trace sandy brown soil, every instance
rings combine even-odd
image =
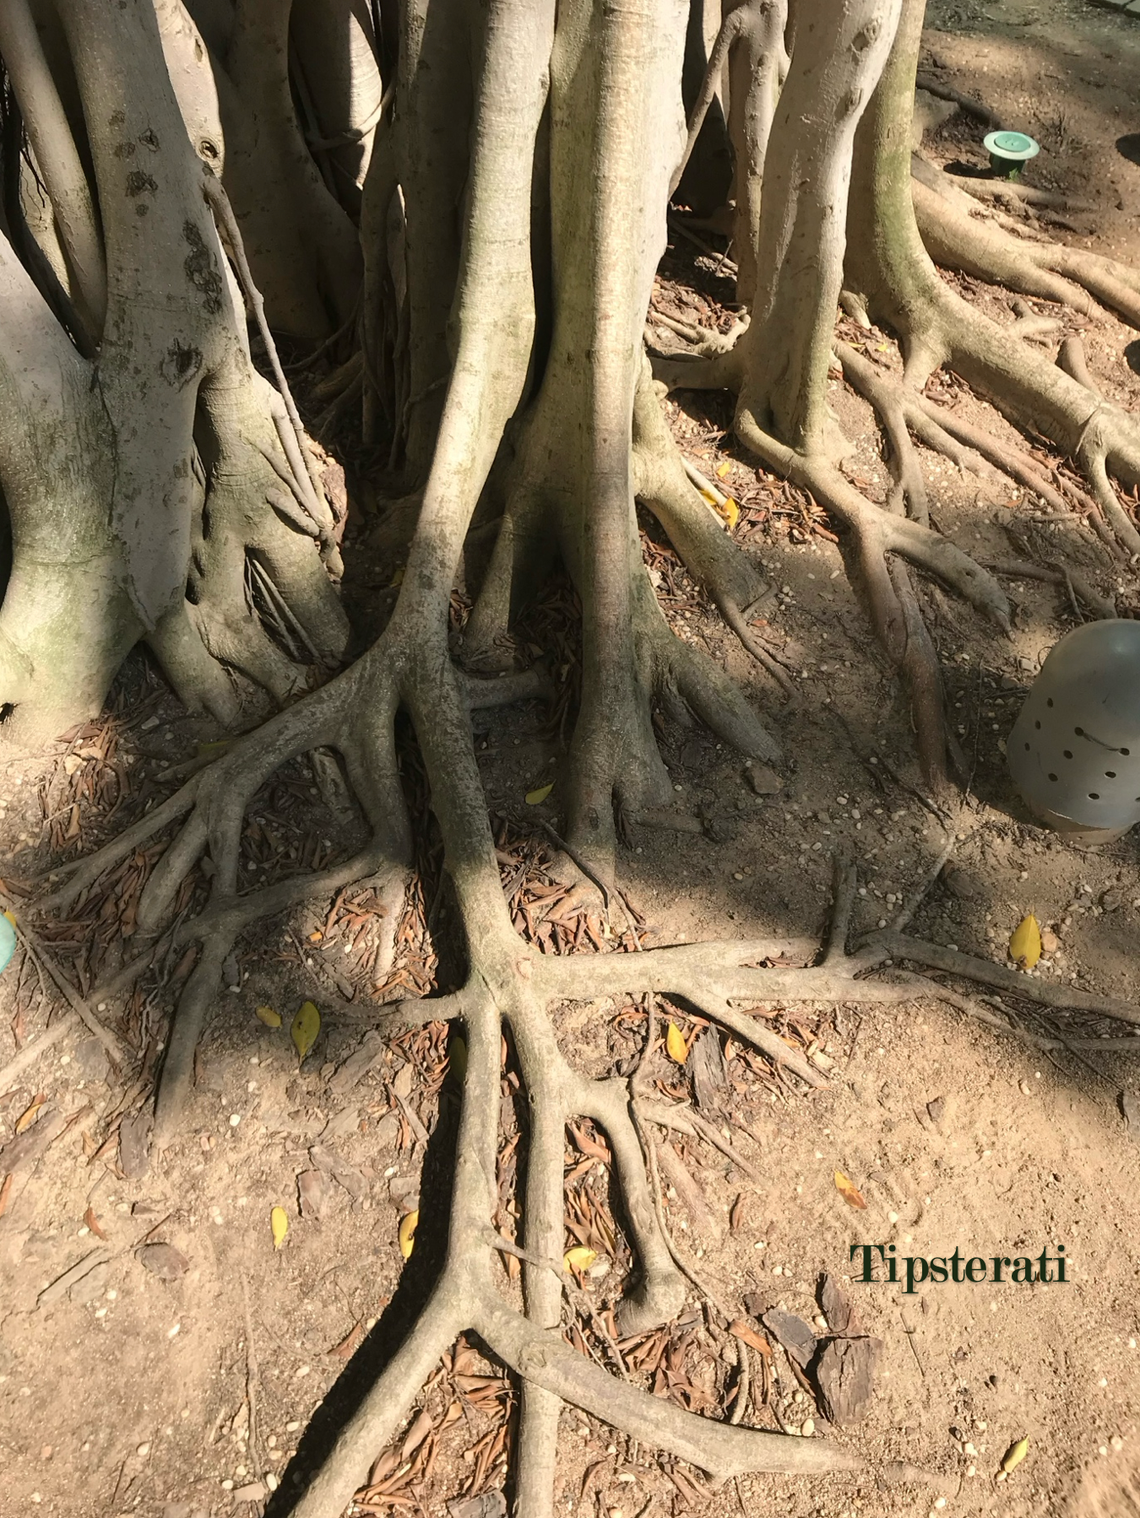
[[[0,1091],[0,1332],[0,1516],[199,1518],[281,1512],[414,1314],[441,1249],[458,1092],[442,1027],[394,1041],[354,1085],[339,1073],[365,1038],[370,1002],[456,980],[436,840],[427,831],[394,965],[376,963],[372,900],[355,892],[248,936],[208,1026],[184,1136],[143,1175],[132,1161],[130,1135],[158,1065],[177,962],[101,1013],[132,1049],[127,1067],[113,1071],[96,1039],[69,1035]],[[565,1413],[560,1513],[621,1518],[673,1512],[826,1518],[904,1514],[1117,1515],[1140,1512],[1128,1482],[1140,1468],[1140,1307],[1136,1304],[1140,1161],[1135,1054],[1046,1054],[921,998],[908,1008],[770,1008],[776,1026],[827,1069],[827,1086],[809,1095],[730,1041],[718,1085],[654,1053],[650,1077],[728,1129],[747,1169],[693,1139],[675,1146],[666,1210],[680,1247],[719,1303],[762,1335],[756,1314],[782,1306],[824,1331],[816,1291],[822,1272],[844,1283],[864,1330],[884,1342],[865,1419],[833,1430],[778,1348],[767,1407],[753,1400],[748,1420],[843,1440],[879,1464],[901,1458],[933,1472],[927,1487],[749,1478],[719,1493],[577,1413]],[[769,716],[790,757],[774,784],[698,729],[660,728],[676,791],[676,828],[636,828],[624,883],[655,944],[761,930],[818,935],[826,925],[833,851],[846,843],[860,866],[855,931],[890,919],[943,850],[946,825],[922,802],[907,710],[831,542],[807,503],[752,467],[724,434],[730,416],[721,398],[680,395],[669,413],[683,450],[741,504],[737,536],[765,567],[774,591],[761,613],[797,671],[803,699],[791,709],[738,647],[648,522],[647,552],[677,633],[708,646]],[[919,934],[1004,962],[1009,933],[1028,910],[1056,937],[1034,974],[1137,999],[1140,861],[1135,833],[1097,854],[1079,850],[1031,823],[1005,775],[1002,744],[1043,656],[1076,617],[1062,588],[1007,579],[1017,615],[1006,639],[934,585],[922,589],[972,782],[951,823],[955,852],[913,923]],[[1097,199],[1098,210],[1055,234],[1140,262],[1140,168],[1116,144],[1139,129],[1140,26],[1087,5],[937,3],[931,9],[927,62],[1044,143],[1028,180]],[[161,776],[218,734],[183,715],[141,660],[133,660],[105,719],[0,775],[10,893],[100,839],[170,786]],[[444,1514],[446,1501],[500,1488],[515,1393],[473,1346],[462,1345],[426,1390],[404,1454],[379,1452],[366,1511]],[[507,889],[520,915],[553,897],[533,817],[559,818],[559,716],[536,704],[512,710],[478,739]],[[1023,490],[989,491],[925,456],[936,524],[980,559],[1065,557],[1129,613],[1140,612],[1140,582],[1078,525],[1037,522]],[[713,1416],[736,1384],[731,1337],[694,1295],[671,1330],[624,1348],[632,1375]],[[251,879],[349,847],[359,821],[327,809],[305,766],[270,784],[252,811],[245,853]],[[590,1244],[597,1257],[582,1279],[604,1322],[630,1260],[610,1205],[602,1139],[585,1125],[568,1139],[568,1243]],[[1065,1283],[897,1286],[851,1282],[850,1247],[894,1243],[899,1256],[1068,1256]],[[138,856],[41,941],[85,990],[120,959],[149,857]],[[644,1040],[644,1009],[605,1002],[561,1011],[560,1037],[590,1072],[627,1067]],[[0,980],[0,1064],[42,1036],[59,998],[22,950]],[[1140,408],[1136,335],[1111,317],[1059,315],[1082,336],[1105,393]],[[836,382],[834,401],[869,494],[886,487],[869,410]],[[720,301],[731,288],[678,247],[664,265],[660,300],[677,310],[679,277]],[[926,143],[938,162],[982,161],[978,130],[957,117]],[[299,1070],[287,1023],[307,997],[323,1008],[322,1036]],[[587,947],[599,923],[584,913],[548,930],[547,948]],[[1111,1026],[1074,1017],[1046,1022],[1020,1007],[1024,1027],[1097,1037]],[[420,1206],[414,1269],[404,1270],[396,1236],[401,1216]],[[534,635],[567,639],[558,601],[535,616]],[[1027,1435],[1029,1455],[1008,1480],[995,1479],[1007,1449]],[[963,285],[990,313],[1012,320],[1003,292]],[[1006,429],[993,410],[962,394],[963,415]],[[867,1202],[856,1212],[835,1189],[839,1169]],[[514,1172],[514,1123],[504,1129],[504,1188]],[[289,1215],[285,1246],[273,1249],[272,1207]],[[585,1318],[578,1339],[605,1358],[606,1348]],[[493,1518],[492,1495],[458,1518]],[[259,1021],[258,1006],[276,1008],[286,1026]],[[552,782],[549,798],[529,807],[524,795]],[[699,1023],[670,1009],[684,1033]]]

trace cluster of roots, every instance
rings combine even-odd
[[[468,974],[460,992],[376,1009],[382,1030],[447,1019],[461,1023],[468,1049],[446,1259],[423,1316],[387,1365],[293,1511],[301,1518],[339,1515],[451,1342],[470,1330],[522,1381],[515,1506],[529,1518],[552,1513],[559,1410],[565,1401],[724,1480],[744,1471],[816,1472],[863,1469],[859,1456],[832,1445],[699,1418],[610,1375],[563,1340],[563,1142],[566,1122],[588,1116],[607,1136],[636,1267],[618,1321],[623,1333],[643,1332],[676,1316],[693,1282],[662,1221],[654,1135],[687,1119],[652,1102],[631,1078],[586,1079],[556,1042],[550,1007],[616,993],[677,998],[813,1087],[821,1074],[747,1010],[774,1002],[899,1003],[930,995],[993,1018],[922,969],[1135,1023],[1130,1006],[1050,985],[905,934],[906,921],[848,945],[855,870],[839,860],[829,943],[730,941],[574,957],[545,956],[515,934],[503,898],[471,734],[470,711],[511,702],[542,688],[535,671],[512,671],[506,649],[515,617],[559,556],[583,604],[582,690],[567,779],[567,864],[614,912],[621,817],[659,804],[670,794],[652,723],[654,709],[701,720],[746,754],[778,762],[779,745],[722,669],[669,631],[640,556],[634,500],[650,509],[745,647],[786,691],[787,674],[747,618],[764,585],[683,464],[661,415],[657,386],[720,387],[737,393],[736,436],[769,468],[811,493],[837,530],[878,636],[912,693],[920,757],[932,787],[948,785],[949,752],[938,667],[912,570],[938,579],[1002,629],[1010,608],[996,578],[931,527],[915,439],[966,468],[1003,470],[1058,511],[1083,513],[1113,555],[1140,552],[1140,537],[1110,478],[1140,483],[1140,427],[1098,394],[1071,343],[1055,365],[1026,343],[1026,323],[997,327],[942,282],[926,252],[939,226],[946,261],[1054,300],[1080,287],[1129,316],[1138,285],[1127,271],[1017,247],[1021,285],[994,251],[1005,234],[941,193],[929,204],[912,188],[908,131],[922,6],[906,2],[893,48],[871,23],[884,6],[821,3],[821,30],[856,27],[853,41],[816,58],[807,41],[750,73],[779,103],[739,112],[736,240],[751,314],[726,341],[671,323],[689,353],[645,359],[641,339],[681,135],[671,94],[680,72],[684,8],[670,3],[653,16],[588,6],[492,0],[478,26],[478,94],[432,28],[409,34],[398,85],[403,108],[381,120],[361,214],[368,241],[359,382],[366,428],[387,425],[405,489],[401,519],[415,522],[388,627],[353,665],[246,736],[100,853],[74,866],[42,910],[65,906],[143,842],[177,829],[151,874],[137,916],[144,950],[124,975],[141,973],[160,944],[198,949],[175,1011],[155,1105],[154,1150],[176,1142],[202,1026],[236,936],[257,921],[363,881],[396,911],[411,871],[412,831],[396,761],[396,717],[407,714],[419,745],[463,925]],[[315,874],[239,890],[239,850],[245,808],[276,768],[305,754],[356,796],[370,836],[355,856]],[[941,363],[1082,465],[1087,491],[1050,482],[1027,452],[1000,446],[923,395],[926,380]],[[824,397],[833,360],[879,414],[895,483],[884,505],[866,499],[838,465]],[[516,1052],[530,1113],[521,1247],[497,1233],[495,1179],[504,1027]],[[899,338],[901,375],[832,337],[838,298]],[[451,634],[449,602],[465,552],[491,529],[495,540],[462,640]],[[846,244],[824,193],[801,195],[797,153],[825,186],[846,160],[856,183]],[[765,48],[775,5],[743,5],[719,54]],[[170,919],[180,884],[207,860],[208,902],[197,918]],[[525,1312],[501,1295],[494,1262],[504,1250],[522,1257]],[[471,118],[433,159],[412,129],[433,130],[455,104]],[[797,102],[813,90],[845,108],[796,137]],[[796,238],[839,250],[807,294]],[[297,457],[276,513],[313,509]],[[768,152],[763,204],[740,164]],[[296,631],[313,623],[287,587],[281,619]],[[292,693],[281,670],[262,679],[282,702]],[[239,268],[241,235],[215,204]],[[399,238],[390,237],[398,184],[406,211]],[[402,241],[407,279],[394,280],[393,245]],[[304,446],[282,426],[282,452]],[[1088,589],[1093,615],[1112,611]]]

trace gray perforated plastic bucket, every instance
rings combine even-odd
[[[1055,819],[1077,828],[1119,833],[1140,820],[1140,621],[1114,619],[1089,623],[1069,633],[1057,643],[1045,661],[1007,741],[1007,758],[1011,776],[1027,803],[1051,822]]]

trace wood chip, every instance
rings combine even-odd
[[[149,1167],[149,1145],[153,1122],[153,1110],[148,1107],[134,1115],[123,1119],[119,1129],[119,1167],[125,1178],[135,1180],[145,1175]]]
[[[766,1357],[771,1357],[771,1347],[766,1339],[744,1320],[738,1319],[729,1324],[729,1332]]]
[[[723,1095],[727,1087],[727,1073],[719,1033],[715,1028],[710,1027],[699,1032],[690,1047],[688,1063],[693,1080],[698,1110],[710,1116],[720,1116]]]
[[[328,1083],[329,1090],[342,1097],[353,1089],[383,1057],[386,1041],[380,1032],[374,1029],[366,1032],[357,1050],[343,1062]]]
[[[307,1170],[298,1175],[297,1180],[298,1194],[301,1213],[304,1218],[320,1221],[327,1212],[333,1193],[333,1184],[329,1175],[320,1170]]]
[[[801,1368],[805,1367],[814,1356],[817,1346],[816,1335],[810,1326],[800,1317],[777,1308],[772,1308],[762,1316],[764,1325],[790,1356]]]
[[[502,1491],[496,1489],[479,1495],[449,1501],[446,1505],[449,1518],[506,1518],[507,1508]]]
[[[858,1422],[866,1414],[874,1389],[874,1376],[883,1345],[881,1340],[871,1337],[835,1338],[826,1341],[814,1372],[825,1416],[837,1426]]]
[[[845,1335],[854,1327],[855,1315],[851,1300],[839,1284],[834,1276],[825,1273],[821,1283],[818,1300],[822,1311],[827,1320],[830,1331],[837,1336]]]
[[[169,1282],[177,1279],[185,1273],[189,1266],[189,1261],[180,1251],[170,1244],[161,1241],[144,1245],[136,1251],[136,1257],[141,1265],[151,1274],[161,1280]]]

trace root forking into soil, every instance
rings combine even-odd
[[[393,930],[413,865],[413,828],[397,755],[397,719],[410,719],[462,924],[466,979],[454,993],[376,1009],[382,1031],[438,1020],[462,1023],[467,1050],[446,1257],[426,1307],[292,1510],[298,1518],[338,1518],[456,1336],[470,1331],[521,1380],[516,1511],[552,1518],[559,1414],[565,1401],[723,1481],[748,1470],[808,1474],[866,1469],[850,1449],[744,1426],[751,1363],[743,1346],[732,1419],[698,1418],[595,1364],[563,1340],[564,1130],[584,1116],[606,1134],[635,1267],[616,1320],[622,1336],[675,1319],[696,1281],[663,1226],[653,1126],[697,1134],[744,1163],[707,1122],[649,1099],[633,1077],[586,1078],[558,1044],[552,1008],[614,993],[643,997],[651,1047],[657,998],[675,999],[813,1089],[823,1073],[755,1016],[774,1003],[889,1003],[963,995],[900,962],[1035,1001],[1140,1022],[1131,1006],[1048,984],[890,928],[848,945],[857,873],[841,859],[827,945],[766,939],[643,947],[629,953],[547,956],[517,935],[505,905],[469,713],[545,690],[541,672],[514,668],[510,640],[519,612],[559,558],[581,603],[581,691],[562,786],[567,869],[612,902],[623,821],[674,800],[654,729],[654,708],[703,723],[742,753],[777,764],[781,746],[718,662],[674,635],[656,598],[639,545],[638,502],[651,513],[737,638],[787,696],[794,683],[747,619],[765,580],[707,505],[670,434],[654,387],[732,389],[736,437],[766,468],[809,494],[834,524],[878,638],[910,693],[919,757],[931,788],[945,793],[955,761],[936,652],[923,616],[921,576],[933,577],[1006,632],[1011,609],[997,578],[934,528],[916,442],[985,477],[1000,469],[1059,512],[1081,510],[1120,554],[1140,554],[1140,535],[1112,480],[1140,484],[1140,427],[1096,392],[1081,351],[1070,342],[1054,365],[1026,339],[1042,332],[1032,312],[1007,329],[985,319],[941,281],[929,254],[1055,300],[1087,291],[1132,319],[1140,284],[1127,270],[1016,243],[911,177],[910,128],[922,0],[818,0],[810,11],[763,0],[728,7],[696,109],[685,124],[679,91],[687,7],[679,0],[600,8],[585,0],[499,0],[436,11],[406,0],[394,79],[347,131],[309,142],[370,168],[347,196],[365,236],[363,288],[336,200],[289,135],[228,171],[216,156],[193,69],[118,119],[93,107],[126,88],[122,28],[160,43],[150,4],[132,0],[105,16],[82,0],[58,0],[91,130],[103,245],[84,171],[28,28],[24,0],[13,0],[0,41],[60,223],[59,265],[82,343],[72,341],[29,272],[0,236],[0,473],[13,525],[16,563],[0,615],[0,701],[28,699],[76,590],[95,581],[105,625],[81,678],[49,701],[49,720],[96,708],[129,646],[145,635],[184,700],[241,727],[231,669],[261,685],[280,709],[97,854],[71,865],[43,909],[66,907],[132,851],[172,830],[137,909],[141,964],[162,936],[197,955],[173,1016],[153,1112],[156,1153],[178,1142],[192,1092],[195,1050],[226,960],[244,930],[305,901],[367,881]],[[348,630],[329,577],[340,569],[336,529],[271,331],[335,343],[359,298],[362,350],[354,369],[369,444],[384,431],[410,537],[394,606],[380,636],[351,666],[305,693],[342,655]],[[738,298],[751,307],[726,340],[666,321],[692,351],[647,362],[641,346],[669,199],[723,63],[731,74]],[[273,773],[311,754],[342,769],[368,830],[353,856],[274,884],[241,889],[242,820]],[[228,95],[221,111],[239,142],[282,113],[289,93],[282,29],[288,6],[236,25],[224,66],[257,97],[251,120]],[[1045,436],[1082,467],[1086,492],[1051,481],[1027,449],[998,443],[922,393],[944,362],[1023,428]],[[498,1231],[496,1171],[504,1033],[509,1032],[528,1106],[524,1227],[514,1244]],[[874,408],[888,445],[892,485],[881,505],[851,484],[827,392],[834,363]],[[275,220],[248,180],[252,160],[279,161],[315,224],[279,270],[270,256]],[[57,507],[33,477],[37,458],[67,483],[85,570],[51,561],[39,515]],[[839,299],[897,335],[902,366],[880,365],[833,333]],[[452,626],[452,598],[467,548],[487,530],[495,541],[463,629]],[[160,184],[122,180],[153,119],[178,141]],[[22,648],[7,623],[47,562],[44,647]],[[199,34],[178,6],[159,8],[168,53]],[[200,866],[209,895],[198,917],[175,917],[179,891]],[[504,1250],[522,1259],[523,1309],[505,1295],[495,1271]],[[250,306],[277,388],[256,373],[240,313]],[[166,262],[148,278],[143,230],[166,219]],[[153,451],[130,445],[132,406],[162,422]],[[134,344],[163,383],[142,393],[127,358]],[[1096,615],[1107,606],[1080,578],[1052,568]],[[130,531],[161,500],[161,546]],[[56,457],[61,415],[82,445]]]

